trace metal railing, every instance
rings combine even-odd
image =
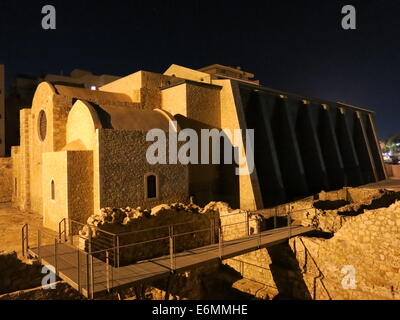
[[[59,278],[60,272],[64,272],[68,269],[71,269],[71,265],[64,264],[65,260],[69,260],[71,264],[76,261],[73,266],[76,267],[77,290],[83,294],[85,288],[88,298],[94,298],[95,274],[94,270],[95,262],[93,254],[73,245],[67,241],[68,235],[64,228],[59,229],[59,233],[55,233],[39,227],[34,230],[26,223],[22,228],[22,254],[29,259],[32,255],[36,256],[38,261],[43,264],[45,261],[54,267],[53,273]],[[108,272],[107,275],[113,272],[110,263],[105,263],[105,267]],[[107,252],[106,257],[108,262],[110,256]],[[108,292],[112,287],[107,287]],[[60,225],[64,225],[63,220]],[[76,255],[76,260],[72,257]],[[63,250],[60,249],[62,245]],[[32,249],[30,246],[32,243]]]
[[[25,224],[22,229],[22,255],[26,258],[28,258],[29,242],[29,225],[27,224]]]
[[[70,219],[64,219],[59,222],[58,234],[52,236],[52,241],[43,242],[43,236],[48,233],[40,227],[37,231],[37,255],[40,262],[44,258],[52,258],[56,275],[59,275],[59,259],[64,255],[68,255],[69,259],[76,264],[76,275],[78,291],[83,293],[85,288],[88,297],[93,298],[95,286],[99,282],[95,274],[105,274],[105,285],[108,292],[114,287],[115,272],[119,272],[121,253],[129,248],[162,242],[166,242],[169,258],[169,268],[172,274],[177,268],[176,262],[177,254],[188,250],[186,237],[195,237],[200,234],[209,233],[209,236],[198,237],[193,243],[200,245],[195,248],[218,243],[219,258],[223,260],[226,243],[232,240],[239,240],[245,238],[252,240],[257,239],[258,248],[262,247],[261,217],[250,213],[241,212],[232,214],[223,215],[218,218],[214,216],[210,217],[209,226],[194,230],[184,230],[191,224],[195,224],[200,221],[186,222],[115,234],[91,225],[84,224]],[[23,254],[27,256],[30,250],[29,241],[33,234],[27,224],[22,227],[22,246]],[[158,229],[161,233],[152,234],[156,238],[130,243],[121,243],[121,239],[130,239],[131,235],[143,233],[150,234]],[[242,237],[235,236],[231,239],[225,240],[228,228],[236,228],[239,224],[244,224]],[[46,244],[53,244],[53,251],[50,256],[42,257],[42,250]],[[292,227],[291,214],[300,210],[287,213],[288,238],[292,237]],[[226,218],[230,218],[243,215],[243,221],[236,222],[229,224],[221,224]],[[67,246],[68,250],[62,247],[64,254],[59,251],[61,245]],[[256,226],[255,230],[251,233],[250,223]],[[278,223],[273,223],[275,229]],[[106,263],[99,264],[99,260]],[[206,225],[205,221],[201,222]]]
[[[118,255],[119,240],[117,235],[94,226],[86,224],[71,219],[63,218],[59,224],[59,240],[79,248],[83,251],[87,251],[90,255],[93,252],[107,249],[111,250],[109,254],[108,260],[111,261],[113,266],[117,267],[119,262]],[[108,258],[104,255],[103,257],[98,257],[104,261]],[[87,235],[82,235],[83,231],[86,231]],[[92,236],[95,232],[96,237]]]

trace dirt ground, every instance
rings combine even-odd
[[[17,209],[11,207],[11,203],[0,203],[0,252],[2,251],[9,252],[16,251],[19,257],[21,257],[22,250],[21,245],[21,230],[24,224],[28,223],[31,226],[37,227],[42,226],[42,215],[26,212],[22,212]]]

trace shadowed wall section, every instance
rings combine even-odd
[[[255,161],[264,207],[269,207],[314,194],[323,190],[327,191],[339,189],[345,186],[357,186],[385,179],[386,175],[375,130],[373,112],[363,109],[343,104],[324,101],[320,99],[308,98],[271,89],[244,84],[240,84],[240,94],[246,119],[247,129],[255,129]]]

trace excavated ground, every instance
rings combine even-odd
[[[40,286],[43,275],[41,271],[42,266],[38,265],[33,262],[20,259],[21,228],[26,223],[40,226],[42,222],[40,216],[12,209],[9,205],[0,205],[0,232],[2,236],[0,249],[0,300],[16,299],[49,300],[56,299],[60,300],[85,299],[65,282],[57,282],[57,290],[45,290]],[[172,275],[168,279],[121,291],[102,297],[102,299],[234,299],[256,299],[254,292],[266,286],[244,278],[227,266],[216,265],[205,268],[200,268],[184,274]],[[321,199],[313,201],[312,206],[314,210],[305,210],[292,215],[292,223],[315,226],[317,230],[306,237],[318,239],[329,239],[342,228],[345,223],[367,211],[388,207],[400,199],[400,192],[382,189],[377,192],[355,201],[351,199]],[[285,270],[289,273],[298,272],[299,266],[294,255],[291,263],[279,263],[285,259],[275,259],[276,266]],[[266,295],[262,299],[292,299],[297,298],[285,292],[279,292],[274,297]],[[262,223],[262,229],[270,229],[274,224],[274,218],[266,217]],[[280,215],[277,219],[277,227],[286,226],[288,222],[287,217]],[[285,250],[280,250],[279,256],[290,249],[289,245],[283,245]],[[279,284],[280,273],[276,273],[274,281]],[[277,255],[277,251],[269,250],[270,255]],[[18,253],[8,253],[14,250]],[[249,289],[255,287],[254,291]]]

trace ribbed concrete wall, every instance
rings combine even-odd
[[[314,194],[323,190],[327,191],[341,188],[345,186],[357,186],[385,179],[386,175],[375,131],[374,116],[371,111],[338,103],[334,103],[281,92],[263,87],[258,87],[240,84],[240,92],[248,129],[255,129],[255,160],[257,173],[263,200],[264,208]]]

